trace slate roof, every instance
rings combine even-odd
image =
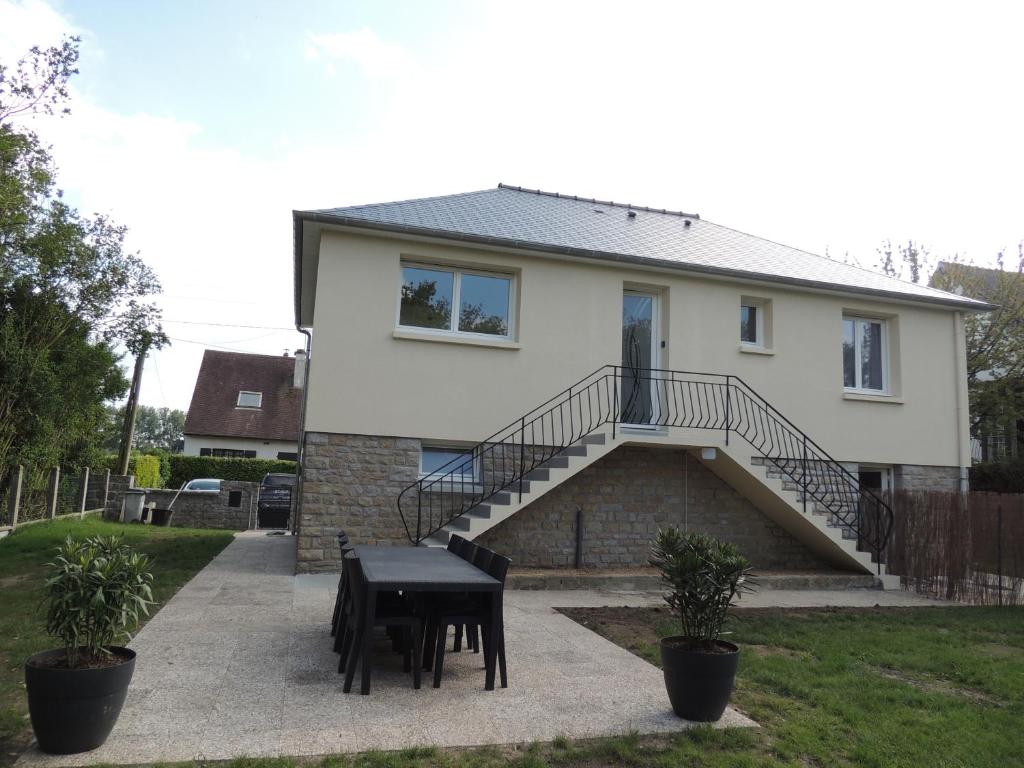
[[[289,357],[206,350],[203,359],[184,426],[184,433],[189,435],[215,436],[298,442],[301,389],[293,387],[295,358]],[[258,409],[235,407],[241,390],[262,392],[262,406]]]
[[[500,185],[495,189],[404,201],[295,212],[297,301],[301,268],[302,228],[304,223],[342,225],[618,261],[675,267],[684,270],[912,300],[980,309],[989,308],[984,303],[892,277],[767,240],[704,220],[693,214]]]

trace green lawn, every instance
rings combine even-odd
[[[88,517],[84,519],[70,519],[27,526],[0,540],[0,765],[12,763],[31,735],[23,682],[23,661],[31,654],[57,645],[44,632],[45,619],[42,608],[44,564],[53,557],[54,549],[68,534],[78,537],[119,534],[130,544],[153,558],[155,606],[151,609],[151,615],[232,540],[232,533],[224,531],[165,528],[104,522],[96,518]]]

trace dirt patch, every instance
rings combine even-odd
[[[1005,704],[1002,700],[981,691],[956,685],[950,681],[940,678],[914,676],[903,672],[887,668],[869,666],[869,669],[885,678],[906,684],[920,691],[964,698],[975,704],[1001,707]]]
[[[995,658],[1010,658],[1024,654],[1024,649],[1014,646],[996,643],[985,643],[976,647],[978,651],[983,654]]]
[[[0,588],[10,588],[37,578],[39,577],[34,574],[22,574],[18,575],[0,578]]]
[[[788,648],[753,644],[743,644],[743,649],[763,658],[772,657],[781,657],[802,660],[808,660],[813,657],[809,653]]]

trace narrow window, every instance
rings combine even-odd
[[[763,349],[771,348],[771,300],[767,299],[742,296],[740,303],[740,339],[741,347],[755,347]]]
[[[844,388],[853,391],[861,391],[875,393],[885,393],[888,387],[886,358],[887,354],[887,323],[883,320],[852,317],[844,317],[842,345],[843,349],[843,378]]]
[[[260,408],[262,400],[262,393],[253,391],[239,391],[237,402],[237,407],[254,408]]]
[[[403,264],[399,317],[399,326],[459,334],[470,334],[509,338],[511,334],[512,276],[505,275]]]
[[[759,307],[751,304],[742,304],[741,309],[740,318],[741,342],[745,344],[756,345],[760,345],[761,341],[758,334]]]
[[[421,460],[420,473],[422,478],[433,478],[447,476],[452,476],[457,481],[473,481],[476,477],[476,463],[471,449],[466,449],[446,447],[433,447],[423,446],[421,453]]]

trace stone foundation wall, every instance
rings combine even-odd
[[[959,492],[960,467],[919,465],[895,465],[893,469],[893,481],[896,490]]]
[[[590,567],[646,565],[650,543],[659,526],[676,524],[736,543],[758,568],[769,569],[811,569],[823,566],[812,553],[684,450],[621,447],[479,538],[480,542],[508,555],[519,566],[573,566],[575,561],[577,506],[583,507],[584,533],[583,565]],[[418,439],[307,432],[298,537],[298,572],[338,571],[340,557],[334,537],[343,529],[356,544],[405,544],[409,542],[395,503],[399,493],[418,478],[420,443]]]
[[[576,540],[576,510],[582,509],[583,540],[581,566],[594,568],[646,565],[651,543],[659,527],[674,525],[735,543],[756,567],[768,570],[820,569],[826,566],[810,551],[684,450],[626,446],[618,448],[477,539],[480,543],[506,555],[518,566],[571,567],[575,564]]]
[[[300,573],[340,570],[340,555],[334,536],[343,529],[355,544],[408,544],[408,538],[397,511],[396,500],[400,492],[418,478],[420,459],[420,441],[416,439],[306,432],[298,532],[298,569]]]

